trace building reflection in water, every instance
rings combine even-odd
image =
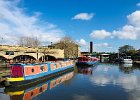
[[[5,93],[9,95],[11,100],[30,100],[35,97],[42,93],[50,90],[54,88],[58,85],[64,82],[65,81],[69,80],[73,77],[74,73],[73,71],[72,71],[57,77],[46,82],[41,83],[33,87],[26,87],[22,89],[12,88],[13,87],[9,88],[5,88]]]

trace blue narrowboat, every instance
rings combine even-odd
[[[7,77],[5,82],[5,86],[13,85],[14,86],[27,85],[25,84],[35,83],[33,82],[38,81],[47,76],[53,75],[53,74],[61,72],[74,67],[73,61],[71,59],[70,61],[66,61],[54,62],[50,62],[38,64],[12,64],[11,66],[11,70],[10,77]]]

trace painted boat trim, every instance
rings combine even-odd
[[[24,77],[19,77],[21,78],[7,78],[7,81],[10,82],[23,81],[24,79]]]
[[[24,91],[18,91],[14,92],[8,92],[7,94],[11,96],[24,94]]]

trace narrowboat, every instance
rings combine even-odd
[[[74,67],[73,61],[71,59],[70,61],[66,61],[54,62],[50,62],[38,64],[13,64],[11,65],[11,69],[10,76],[6,78],[6,81],[4,83],[5,86],[20,86],[30,84],[40,80],[46,77],[46,76],[48,77],[52,75],[66,70]]]
[[[97,63],[98,62],[98,58],[89,56],[85,57],[87,56],[82,56],[84,57],[79,57],[77,62],[76,65],[79,66],[91,66]]]
[[[18,88],[6,87],[4,91],[5,93],[6,94],[10,96],[10,100],[16,100],[17,97],[18,99],[19,100],[30,100],[34,99],[38,96],[43,93],[45,93],[52,90],[53,89],[57,86],[64,82],[69,80],[72,79],[72,78],[74,74],[74,72],[72,71],[68,71],[70,72],[64,73],[63,74],[51,79],[47,81],[45,81],[36,85],[29,86],[24,88]]]

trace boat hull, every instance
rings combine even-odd
[[[93,61],[95,62],[78,62],[77,61],[76,66],[92,66],[98,63],[96,62],[98,61]]]
[[[132,64],[133,63],[132,59],[123,59],[122,63],[127,64]]]
[[[130,61],[123,61],[124,64],[132,64],[134,62]]]

